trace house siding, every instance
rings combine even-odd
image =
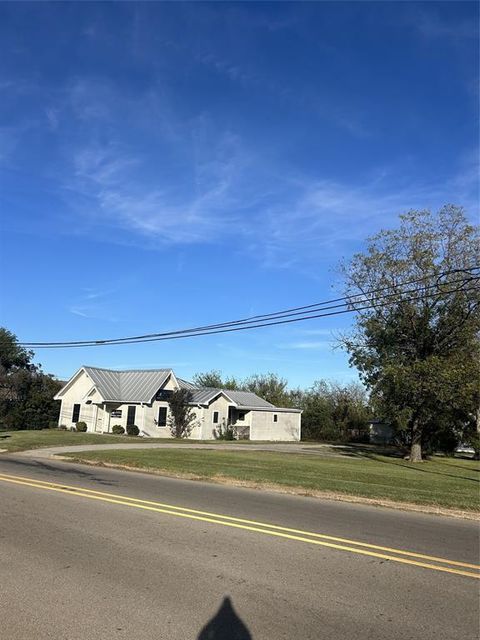
[[[224,420],[227,424],[229,407],[231,404],[224,396],[220,396],[209,405],[209,406],[202,409],[201,422],[201,439],[214,439],[214,430],[219,428],[223,423]],[[218,411],[218,423],[214,424],[213,421],[213,413]]]
[[[301,414],[292,412],[258,411],[251,411],[251,417],[250,440],[290,441],[295,440],[300,440],[300,428]],[[277,415],[277,422],[274,422],[274,415]]]
[[[77,380],[67,389],[62,398],[58,425],[64,425],[68,428],[73,428],[76,424],[72,422],[72,417],[74,404],[80,404],[80,412],[79,421],[86,422],[88,430],[93,430],[94,411],[95,405],[85,403],[84,399],[93,386],[92,380],[82,371],[78,376]]]

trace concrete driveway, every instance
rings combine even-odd
[[[61,455],[65,453],[70,453],[105,450],[158,449],[192,449],[246,451],[265,451],[281,453],[290,453],[328,456],[335,455],[342,455],[345,450],[345,445],[314,444],[298,444],[288,443],[282,444],[276,443],[268,444],[230,444],[226,443],[210,444],[187,443],[183,444],[169,443],[140,443],[130,444],[107,444],[59,446],[34,449],[14,454],[17,455],[38,458],[49,458],[55,455]]]

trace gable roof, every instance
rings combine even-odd
[[[217,397],[222,394],[229,400],[239,408],[258,408],[271,409],[275,406],[262,398],[251,392],[239,391],[227,389],[213,388],[185,387],[190,389],[193,393],[192,404],[208,404]]]
[[[171,369],[145,370],[135,370],[115,371],[93,367],[83,367],[83,369],[92,380],[95,386],[105,401],[138,402],[150,402],[159,389],[173,373]]]

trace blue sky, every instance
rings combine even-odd
[[[26,341],[104,338],[181,328],[312,303],[331,297],[338,283],[335,270],[339,260],[362,248],[365,237],[383,227],[394,226],[397,215],[408,208],[436,208],[449,201],[465,206],[472,219],[478,218],[478,4],[471,2],[283,3],[1,3],[0,16],[1,323]],[[287,377],[291,385],[308,385],[321,376],[346,381],[356,378],[344,353],[332,349],[336,334],[349,326],[347,317],[233,334],[150,344],[36,352],[46,371],[65,378],[82,364],[123,368],[173,366],[183,377],[214,368],[236,375],[273,371]]]

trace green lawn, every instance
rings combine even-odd
[[[142,438],[104,434],[81,433],[51,429],[47,430],[28,430],[4,432],[0,432],[0,449],[7,449],[8,452],[14,452],[44,447],[57,446],[66,446],[78,444],[107,444],[137,442],[157,442],[157,439]]]
[[[189,474],[202,479],[226,478],[231,480],[274,484],[299,490],[336,492],[352,496],[381,499],[480,512],[480,464],[472,460],[436,457],[431,461],[413,465],[402,459],[378,455],[362,451],[342,457],[239,451],[157,450],[132,450],[100,451],[67,455],[73,459],[124,465],[171,474]]]

